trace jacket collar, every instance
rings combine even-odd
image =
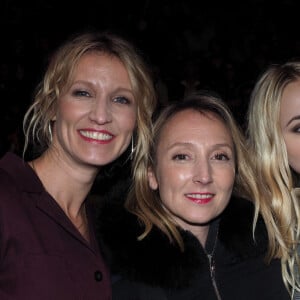
[[[36,201],[35,206],[41,211],[55,222],[61,226],[82,243],[94,252],[98,252],[98,245],[95,239],[94,229],[92,225],[93,222],[89,221],[90,239],[90,244],[82,237],[57,203],[45,190],[42,183],[37,175],[29,165],[29,164],[14,153],[6,153],[0,161],[0,168],[9,174],[18,185],[18,189],[26,193],[36,194],[36,197],[31,197]],[[87,215],[89,220],[94,219],[92,209],[88,200],[86,200]]]
[[[103,208],[100,216],[98,232],[106,245],[106,254],[111,265],[112,271],[133,280],[141,281],[149,284],[176,288],[188,285],[191,279],[195,277],[204,268],[207,275],[207,258],[205,252],[196,238],[189,232],[185,231],[181,231],[185,246],[185,251],[181,252],[178,246],[172,244],[164,234],[157,228],[153,228],[149,235],[141,241],[137,241],[137,237],[143,232],[143,228],[139,224],[135,216],[125,211],[124,208],[117,204],[109,204]],[[260,255],[265,252],[267,243],[267,237],[264,224],[260,218],[255,232],[257,232],[255,243],[252,237],[252,225],[254,210],[252,203],[248,200],[232,198],[228,206],[220,217],[219,230],[218,234],[219,238],[217,250],[219,256],[222,264],[230,264],[251,256],[254,257]],[[207,246],[209,252],[215,240],[216,232],[215,225],[210,228],[208,237]]]

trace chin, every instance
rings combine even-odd
[[[84,155],[83,154],[82,160],[88,162],[86,163],[91,164],[99,166],[103,166],[109,164],[118,158],[120,156],[114,155],[113,155],[110,153],[106,153],[106,155],[104,155],[100,153],[92,153],[94,154]]]
[[[191,225],[203,226],[207,226],[211,221],[214,218],[206,218],[208,217],[202,218],[198,216],[199,217],[195,217],[187,219],[185,222]]]

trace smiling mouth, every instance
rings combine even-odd
[[[215,195],[213,194],[209,194],[211,193],[203,194],[194,193],[190,194],[186,194],[187,197],[191,198],[200,199],[204,199],[211,198]]]
[[[211,201],[215,195],[215,194],[208,193],[204,194],[196,193],[190,193],[185,195],[189,200],[198,204],[203,204],[207,203]]]
[[[107,133],[98,132],[92,131],[79,131],[81,135],[87,138],[88,139],[90,139],[98,141],[108,141],[112,139],[113,137],[113,136]]]

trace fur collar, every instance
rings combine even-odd
[[[141,241],[136,240],[143,230],[136,217],[126,211],[117,204],[110,204],[103,207],[99,220],[98,231],[105,246],[105,254],[111,266],[112,273],[116,273],[129,279],[143,282],[148,284],[169,287],[181,287],[187,285],[191,278],[195,277],[196,272],[204,268],[207,270],[207,259],[203,249],[197,239],[190,232],[182,231],[182,234],[186,250],[182,253],[176,245],[170,243],[167,237],[161,233],[159,229],[154,228],[148,236]],[[232,198],[228,206],[221,217],[219,227],[219,240],[226,253],[230,254],[227,258],[227,263],[233,263],[251,257],[258,256],[266,251],[267,243],[267,233],[263,222],[260,217],[256,229],[256,241],[254,242],[252,236],[252,223],[254,208],[251,202],[243,199],[238,199]]]

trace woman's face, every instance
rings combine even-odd
[[[69,89],[63,93],[58,101],[57,111],[54,120],[54,130],[53,141],[51,148],[56,150],[66,161],[70,161],[74,163],[92,166],[98,168],[111,162],[117,158],[125,151],[131,140],[132,133],[135,127],[136,123],[137,104],[134,98],[130,80],[127,71],[122,63],[118,58],[104,54],[88,53],[83,56],[75,69],[71,85]]]
[[[224,123],[210,113],[205,115],[193,110],[189,109],[178,113],[168,120],[162,130],[160,138],[158,143],[156,155],[157,163],[154,170],[149,170],[148,175],[150,187],[155,190],[158,189],[163,204],[166,210],[170,212],[176,222],[183,228],[192,232],[196,235],[199,227],[206,230],[208,229],[208,223],[222,212],[227,205],[231,196],[235,178],[235,169],[234,148],[231,135]]]
[[[287,150],[289,163],[292,169],[300,175],[300,79],[287,85],[283,93],[281,102],[280,115],[280,123],[281,127]]]

